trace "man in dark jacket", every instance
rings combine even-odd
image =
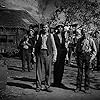
[[[27,34],[25,34],[23,38],[21,40],[19,46],[20,50],[20,54],[22,62],[22,70],[24,73],[25,69],[25,64],[26,60],[27,62],[28,67],[27,65],[28,69],[29,73],[30,72],[31,64],[31,57],[33,49],[33,43],[34,45],[32,35],[33,33],[29,31],[28,30]]]
[[[97,53],[96,45],[95,44],[93,39],[91,37],[90,39],[89,32],[90,31],[86,31],[85,27],[82,32],[82,34],[83,36],[78,40],[76,48],[76,53],[77,59],[76,57],[78,68],[77,83],[77,87],[75,91],[76,92],[80,91],[81,89],[82,81],[83,71],[84,68],[85,72],[85,81],[84,84],[85,82],[84,86],[85,90],[86,93],[88,89],[89,90],[90,81],[89,78],[90,67],[91,63],[95,57]]]

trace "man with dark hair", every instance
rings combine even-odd
[[[27,60],[27,67],[29,72],[30,72],[31,64],[31,56],[33,48],[33,43],[32,36],[32,32],[29,32],[28,30],[27,34],[25,34],[23,38],[21,40],[19,46],[20,50],[20,54],[22,62],[22,70],[24,73],[25,69],[25,63]]]
[[[68,38],[69,42],[68,47],[69,51],[68,49],[68,63],[69,67],[71,63],[71,58],[73,53],[74,53],[77,41],[76,37],[78,33],[76,29],[78,24],[74,23],[76,24],[72,24],[71,27],[72,28],[69,32],[69,37]]]
[[[54,34],[54,38],[57,50],[57,59],[55,63],[54,64],[54,86],[58,87],[62,87],[63,86],[62,81],[64,70],[65,59],[67,52],[67,50],[65,46],[65,35],[64,28],[63,24],[58,24],[58,26],[56,27],[58,30],[58,32]]]
[[[40,35],[39,33],[39,36],[35,46],[36,63],[36,92],[38,92],[44,88],[42,88],[43,74],[43,68],[45,71],[45,78],[44,82],[45,86],[45,90],[48,92],[52,92],[52,90],[50,88],[50,83],[51,71],[51,67],[52,61],[55,62],[56,60],[57,52],[54,39],[52,34],[49,33],[49,27],[47,24],[43,26],[43,30],[42,30]]]
[[[82,36],[78,41],[76,47],[76,59],[78,68],[77,83],[77,87],[75,91],[75,92],[79,92],[80,91],[82,86],[81,87],[82,83],[83,70],[84,68],[85,74],[85,80],[84,85],[85,91],[86,93],[88,89],[89,91],[90,80],[89,79],[89,75],[91,64],[91,63],[95,57],[97,53],[96,45],[95,44],[93,39],[91,38],[90,37],[89,30],[88,32],[86,28],[84,28],[82,32]]]
[[[31,27],[30,27],[29,31],[32,32],[33,30],[32,42],[33,40],[33,50],[31,56],[32,54],[31,61],[33,65],[36,61],[34,52],[35,50],[35,43],[36,45],[37,36],[39,32],[39,25],[37,24],[35,25],[34,25]],[[32,69],[33,69],[33,68],[32,67]]]
[[[94,35],[93,38],[96,45],[97,51],[96,59],[97,57],[97,63],[95,58],[93,65],[93,70],[95,70],[100,71],[100,35],[99,37],[100,33],[96,30],[93,34]],[[96,66],[95,64],[96,62]]]

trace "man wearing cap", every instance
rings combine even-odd
[[[75,50],[76,45],[77,41],[77,37],[76,39],[78,33],[76,29],[76,28],[78,24],[76,23],[75,23],[71,25],[72,29],[70,30],[69,41],[68,47],[69,51],[68,52],[68,57],[69,61],[68,62],[69,66],[70,66],[72,54]]]
[[[83,68],[85,71],[85,78],[84,87],[86,93],[88,89],[89,91],[90,80],[89,79],[89,75],[91,63],[95,57],[97,53],[96,45],[95,44],[93,39],[91,37],[90,39],[89,32],[90,31],[86,31],[88,30],[84,28],[83,30],[82,28],[82,36],[78,41],[76,47],[76,57],[77,55],[76,59],[78,68],[77,83],[77,87],[75,91],[75,92],[79,92],[81,90],[82,84]]]
[[[58,26],[56,28],[59,30],[54,34],[54,38],[57,50],[57,59],[55,63],[54,64],[54,86],[57,87],[62,87],[63,86],[62,81],[62,79],[64,71],[65,58],[67,53],[67,50],[65,46],[65,35],[64,28],[63,24],[58,24]]]
[[[32,28],[30,25],[28,32],[27,30],[27,34],[24,35],[19,44],[20,53],[22,62],[22,70],[24,73],[25,69],[25,63],[27,60],[27,67],[29,72],[30,72],[31,66],[31,56],[33,48],[34,42],[33,41],[33,37],[32,39],[34,31],[35,30],[30,29]]]

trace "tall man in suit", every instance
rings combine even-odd
[[[35,46],[36,62],[36,91],[38,92],[44,88],[42,88],[43,74],[43,68],[45,71],[45,80],[44,82],[45,86],[45,90],[48,92],[52,92],[52,90],[50,88],[50,84],[51,70],[52,62],[55,62],[56,60],[57,52],[55,42],[53,36],[49,31],[49,27],[47,23],[46,25],[43,26],[43,29],[39,35],[37,42]]]

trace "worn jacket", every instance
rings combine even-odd
[[[56,60],[57,55],[57,51],[54,39],[53,35],[49,33],[48,35],[47,42],[46,41],[48,55],[52,55]],[[36,55],[40,53],[42,42],[42,38],[40,34],[39,36],[35,46],[35,53]]]
[[[77,57],[78,57],[84,54],[84,53],[89,54],[90,54],[92,59],[94,59],[97,53],[97,49],[94,41],[92,38],[88,38],[88,40],[85,40],[83,37],[79,39],[76,46],[76,53]],[[86,42],[86,43],[85,44],[85,42]],[[89,43],[88,44],[88,42],[89,42]]]

